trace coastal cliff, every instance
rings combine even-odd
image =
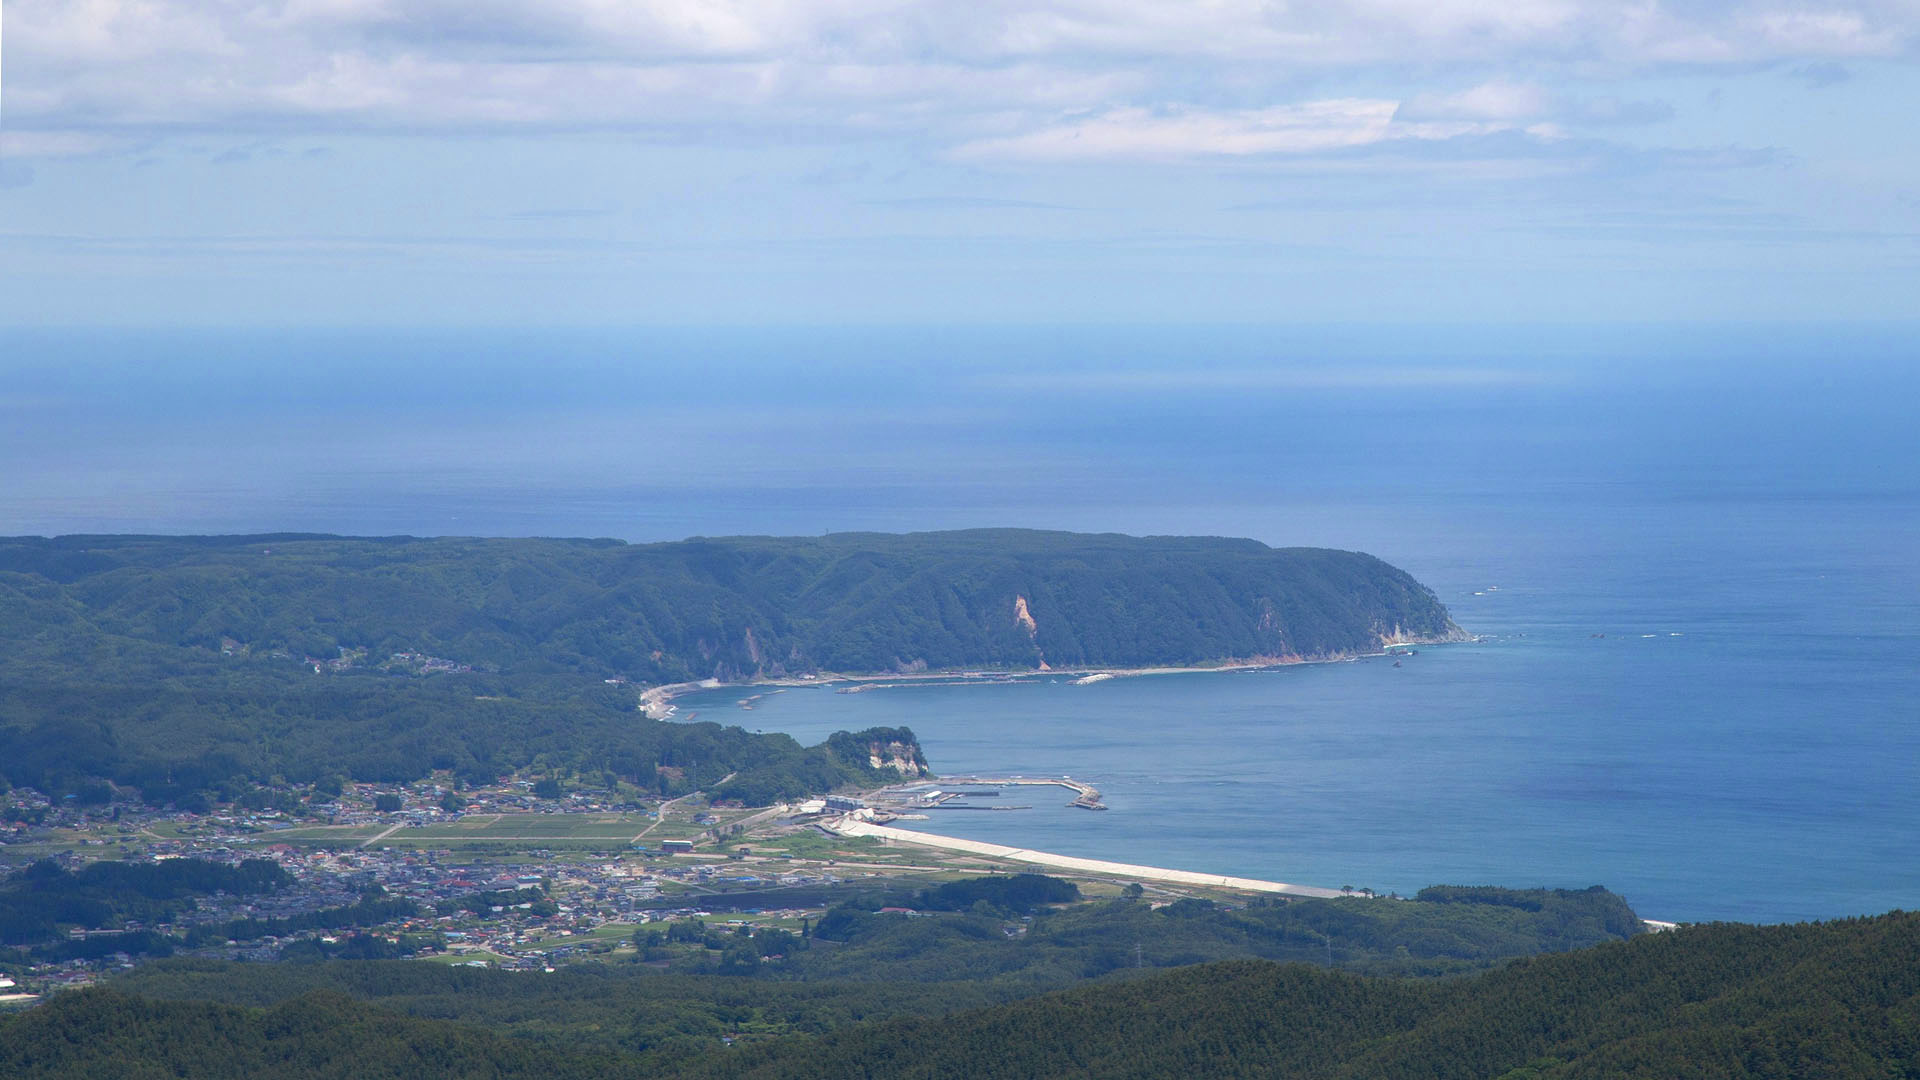
[[[895,728],[873,728],[857,733],[837,732],[828,738],[827,746],[847,764],[876,771],[892,770],[905,777],[928,776],[927,762],[917,738],[909,728]]]

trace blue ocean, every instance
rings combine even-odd
[[[1248,672],[906,687],[852,695],[793,688],[740,709],[736,689],[680,699],[680,713],[817,740],[835,729],[904,724],[918,732],[935,771],[1074,775],[1102,789],[1110,812],[1071,811],[1050,788],[1001,798],[1020,812],[937,812],[916,827],[1070,854],[1401,894],[1435,883],[1612,887],[1653,919],[1783,921],[1920,906],[1920,438],[1909,414],[1920,393],[1912,328],[1519,327],[765,328],[752,330],[0,332],[0,533],[249,532],[613,536],[642,541],[706,535],[1013,525],[1144,534],[1212,534],[1371,551],[1430,584],[1477,642],[1421,648],[1415,656]]]

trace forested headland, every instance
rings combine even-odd
[[[0,539],[0,776],[15,785],[98,800],[103,780],[176,805],[236,799],[263,783],[408,782],[443,769],[477,784],[537,763],[673,795],[735,775],[728,797],[755,804],[874,778],[861,754],[725,726],[646,723],[636,713],[638,688],[693,679],[735,680],[820,673],[1189,664],[1255,659],[1310,659],[1377,651],[1384,641],[1445,639],[1460,633],[1429,589],[1370,555],[1317,549],[1274,549],[1253,541],[985,530],[948,533],[709,539],[642,545],[608,540],[85,536]]]
[[[921,534],[836,534],[815,538],[731,538],[634,545],[610,540],[349,538],[311,536],[185,537],[83,536],[0,540],[0,583],[11,669],[94,659],[171,674],[214,657],[355,659],[360,667],[448,666],[527,675],[580,674],[655,683],[838,671],[1194,664],[1261,657],[1322,657],[1378,650],[1385,638],[1441,638],[1458,632],[1433,594],[1404,572],[1366,554],[1310,548],[1274,549],[1252,540],[980,530]]]

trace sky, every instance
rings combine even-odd
[[[1880,323],[1911,318],[1920,286],[1920,1],[1349,0],[1345,2],[974,0],[0,0],[0,326],[234,326],[1128,323]]]

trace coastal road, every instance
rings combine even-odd
[[[753,826],[786,813],[790,813],[792,809],[789,805],[778,805],[752,815],[727,823],[727,827],[739,826],[744,828]]]

